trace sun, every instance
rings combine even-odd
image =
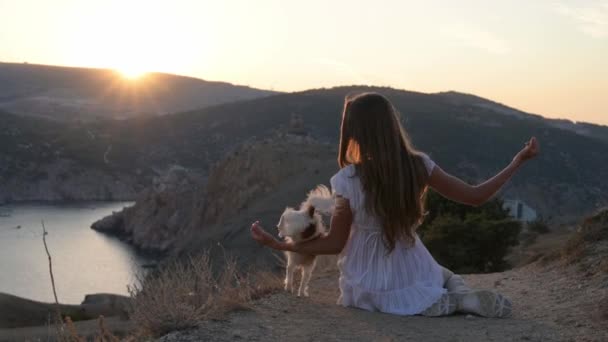
[[[148,72],[140,68],[134,67],[120,67],[115,70],[125,78],[131,80],[136,80],[146,75]]]

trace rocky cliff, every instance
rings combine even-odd
[[[165,177],[157,179],[158,185],[144,191],[134,206],[109,216],[93,224],[93,229],[122,236],[139,248],[158,252],[193,253],[218,244],[240,256],[251,258],[258,247],[249,240],[247,233],[249,224],[259,218],[270,227],[275,224],[285,206],[297,206],[307,193],[314,185],[327,182],[332,173],[336,171],[335,147],[306,136],[276,133],[266,138],[251,139],[234,150],[214,166],[207,180],[201,178],[195,179],[186,176],[186,169],[171,169]]]
[[[204,183],[202,176],[190,170],[174,165],[161,175],[153,179],[153,184],[138,195],[138,199],[134,205],[101,219],[93,224],[91,228],[101,232],[119,236],[141,250],[162,253],[171,249],[182,235],[184,230],[192,219],[194,204],[202,195]]]

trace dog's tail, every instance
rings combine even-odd
[[[312,206],[319,212],[325,214],[332,214],[334,210],[335,200],[330,191],[325,185],[319,185],[309,192],[306,200],[302,203],[302,207],[308,206]]]

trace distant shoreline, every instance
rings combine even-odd
[[[42,205],[63,206],[67,206],[77,204],[104,204],[117,203],[121,202],[134,204],[136,200],[134,197],[133,199],[99,200],[94,199],[82,200],[77,199],[49,200],[35,200],[13,201],[0,202],[0,208],[5,207],[27,205]]]
[[[55,312],[56,308],[55,304],[36,301],[5,293],[0,293],[0,329],[8,329],[26,327],[39,326],[47,324],[49,316]],[[63,316],[69,316],[75,321],[91,319],[96,319],[99,315],[110,316],[126,315],[126,311],[129,300],[129,297],[115,294],[90,294],[85,296],[82,303],[77,305],[63,304],[58,305]]]

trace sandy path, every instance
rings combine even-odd
[[[8,329],[0,329],[0,342],[6,342],[41,341],[53,341],[55,334],[54,328],[46,326],[37,326],[35,327],[28,327]],[[124,321],[117,317],[110,317],[105,319],[105,324],[112,332],[118,336],[126,336],[132,329],[132,323],[128,321]],[[79,335],[91,338],[99,333],[98,320],[87,320],[73,323]]]
[[[574,270],[561,271],[556,267],[530,266],[502,273],[465,276],[466,281],[475,287],[495,288],[511,297],[514,302],[514,317],[509,319],[490,319],[461,315],[440,318],[412,317],[403,317],[340,307],[334,303],[338,296],[336,272],[326,272],[317,276],[311,284],[311,298],[297,298],[283,292],[254,302],[253,310],[233,313],[224,321],[207,322],[200,328],[192,331],[169,334],[160,341],[404,341],[408,340],[435,341],[608,341],[608,333],[602,321],[593,316],[594,303],[602,290],[594,290],[597,286],[595,279],[584,279]]]

